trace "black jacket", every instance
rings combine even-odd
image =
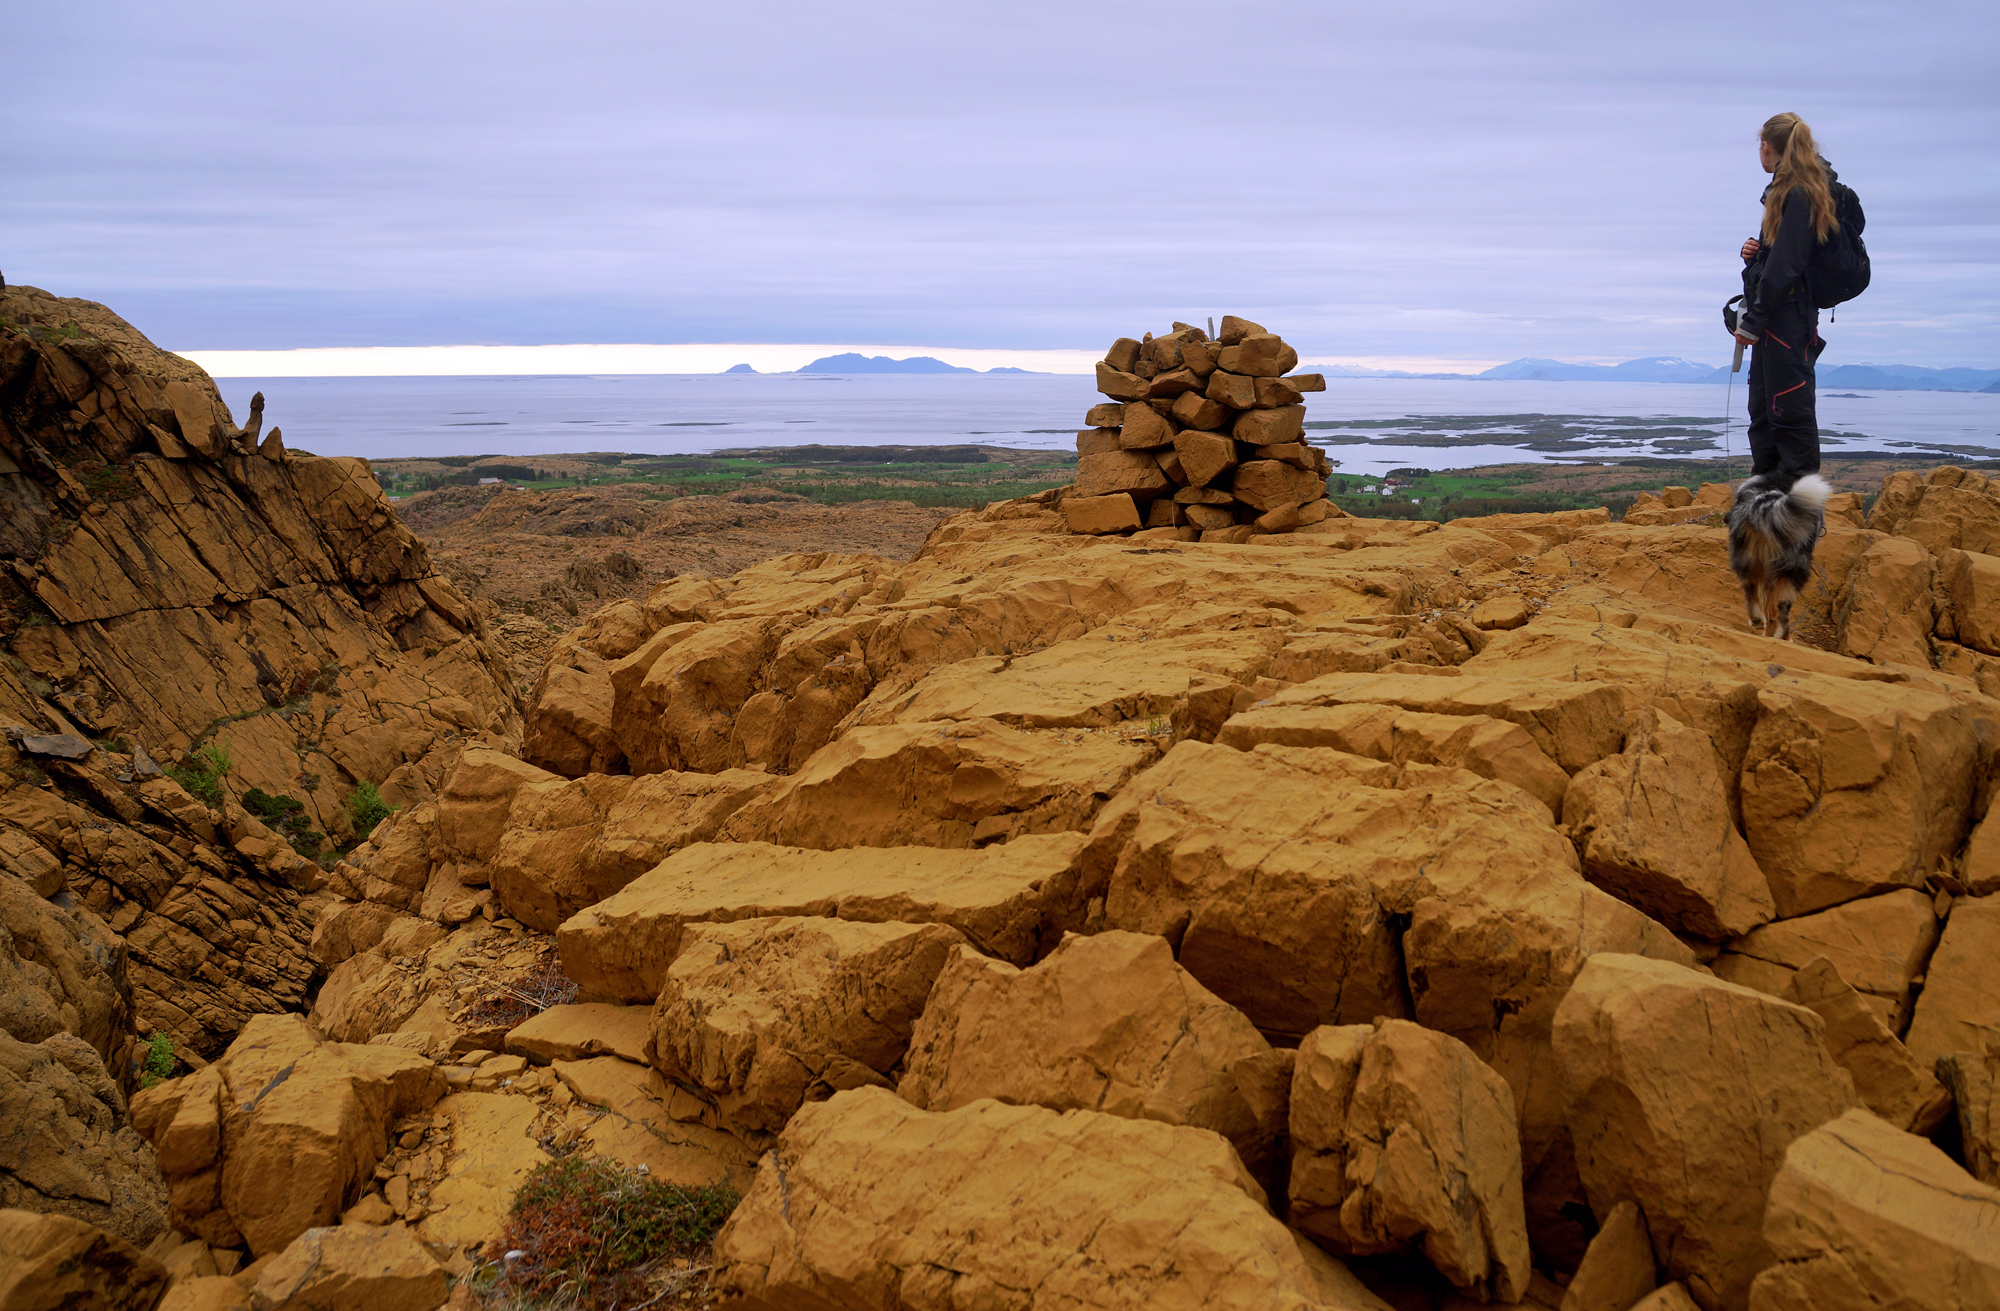
[[[1747,262],[1743,277],[1746,304],[1741,326],[1746,335],[1761,338],[1767,320],[1789,299],[1806,294],[1805,277],[1817,239],[1813,226],[1810,200],[1803,187],[1794,187],[1784,204],[1776,238],[1768,244],[1760,242],[1760,251]],[[1837,175],[1829,166],[1826,170],[1829,187],[1837,180]]]

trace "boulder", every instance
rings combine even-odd
[[[1146,451],[1174,445],[1175,429],[1171,422],[1148,405],[1135,404],[1127,407],[1119,433],[1119,448],[1128,451]],[[1154,383],[1156,388],[1163,379],[1156,379]],[[1186,391],[1185,385],[1179,390]]]
[[[1952,548],[2000,556],[2000,496],[1996,496],[1992,482],[1984,475],[1947,465],[1922,476],[1913,472],[1900,472],[1887,476],[1868,520],[1869,529],[1911,537],[1936,556]]]
[[[1709,737],[1649,708],[1635,714],[1622,752],[1581,769],[1571,780],[1561,810],[1565,830],[1579,849],[1585,878],[1680,933],[1713,941],[1739,936],[1775,917],[1770,889],[1732,819],[1728,797]]]
[[[804,1103],[847,1088],[891,1085],[890,1073],[901,1060],[933,984],[962,935],[941,924],[860,923],[822,917],[784,917],[688,926],[652,1013],[654,1062],[664,1077],[707,1095],[730,1124],[754,1131],[778,1131]]]
[[[1733,941],[1712,966],[1719,976],[1774,994],[1784,994],[1794,973],[1819,955],[1827,958],[1843,979],[1864,995],[1892,1032],[1902,1031],[1909,1021],[1908,999],[1913,980],[1922,973],[1940,937],[1931,897],[1911,888],[1848,902],[1824,911],[1772,923]]]
[[[1796,971],[1781,996],[1815,1011],[1825,1024],[1823,1039],[1830,1053],[1853,1080],[1860,1100],[1873,1112],[1902,1130],[1928,1135],[1951,1113],[1952,1099],[1934,1074],[1917,1061],[1884,1023],[1876,1008],[1844,981],[1831,960],[1819,955]]]
[[[125,1099],[94,1048],[73,1034],[60,1031],[30,1045],[0,1030],[0,1205],[67,1217],[87,1227],[108,1231],[113,1240],[139,1247],[151,1242],[168,1224],[168,1193],[152,1153],[128,1120]]]
[[[657,998],[668,968],[680,953],[684,926],[694,923],[792,915],[828,915],[857,922],[948,923],[984,952],[1024,964],[1034,957],[1038,944],[1081,922],[1085,904],[1074,871],[1085,838],[1077,833],[1026,836],[1002,845],[980,849],[868,848],[823,852],[758,843],[707,843],[686,847],[618,893],[566,921],[556,936],[564,970],[591,998],[651,1003]]]
[[[1947,551],[1941,562],[1943,588],[1950,597],[1957,642],[1990,655],[2000,655],[2000,556],[1973,551]]]
[[[166,1268],[133,1245],[74,1217],[0,1208],[0,1309],[17,1311],[152,1311],[170,1283]]]
[[[1379,1019],[1375,1024],[1317,1028],[1299,1047],[1291,1091],[1290,1122],[1293,1152],[1289,1189],[1291,1223],[1338,1254],[1363,1255],[1417,1248],[1453,1285],[1482,1301],[1517,1302],[1528,1289],[1530,1253],[1523,1206],[1521,1157],[1513,1098],[1505,1080],[1457,1040],[1407,1021]]]
[[[572,1061],[600,1055],[612,1055],[639,1064],[647,1063],[646,1049],[652,1033],[652,1013],[647,1007],[589,1003],[550,1006],[509,1031],[505,1041],[506,1050],[542,1065],[554,1060]]]
[[[320,1042],[299,1016],[258,1016],[248,1024],[221,1060],[194,1075],[168,1081],[136,1096],[133,1109],[134,1126],[156,1147],[169,1186],[177,1226],[216,1245],[233,1245],[237,1234],[258,1257],[280,1251],[312,1226],[335,1224],[385,1151],[391,1122],[435,1103],[445,1088],[430,1060],[399,1047]]]
[[[1225,346],[1237,345],[1250,336],[1263,335],[1265,330],[1261,325],[1235,315],[1223,315],[1216,340],[1218,345]]]
[[[982,1100],[948,1113],[921,1112],[887,1091],[865,1087],[804,1108],[787,1128],[716,1242],[717,1283],[747,1311],[784,1311],[809,1306],[898,1311],[982,1311],[986,1308],[1145,1307],[1158,1311],[1286,1308],[1297,1311],[1387,1311],[1345,1268],[1295,1236],[1265,1210],[1263,1195],[1223,1138],[1207,1131],[1085,1111],[1061,1112]]]
[[[1272,1036],[1301,1036],[1322,1024],[1366,1023],[1378,1016],[1409,1018],[1459,1039],[1508,1079],[1518,1112],[1531,1214],[1558,1218],[1578,1186],[1566,1170],[1560,1085],[1549,1050],[1549,1021],[1575,973],[1593,952],[1619,949],[1691,963],[1694,956],[1663,927],[1582,880],[1573,847],[1551,826],[1545,806],[1513,786],[1448,768],[1369,761],[1334,750],[1264,745],[1246,753],[1189,740],[1127,786],[1099,817],[1082,865],[1089,890],[1103,889],[1105,926],[1168,936],[1184,969]]]
[[[558,648],[545,666],[536,683],[521,750],[523,761],[569,778],[614,772],[625,763],[614,722],[615,695],[606,658],[581,647]]]
[[[1628,1311],[1657,1288],[1657,1268],[1644,1215],[1634,1202],[1627,1200],[1618,1202],[1604,1218],[1564,1293],[1559,1311]]]
[[[1557,766],[1571,774],[1622,749],[1627,696],[1619,685],[1595,680],[1556,681],[1534,674],[1520,677],[1490,664],[1474,673],[1467,664],[1463,676],[1452,678],[1397,672],[1359,674],[1342,672],[1329,673],[1283,690],[1267,699],[1270,706],[1295,707],[1369,703],[1434,714],[1487,716],[1519,725]]]
[[[1764,1197],[1788,1144],[1853,1105],[1853,1085],[1822,1044],[1823,1023],[1810,1011],[1676,964],[1605,952],[1586,963],[1556,1014],[1553,1035],[1578,1170],[1593,1210],[1601,1215],[1626,1198],[1641,1203],[1661,1270],[1684,1283],[1705,1311],[1741,1309],[1752,1278],[1774,1258],[1758,1231]]]
[[[1149,497],[1171,492],[1174,485],[1147,451],[1126,449],[1121,451],[1079,457],[1072,493],[1078,498],[1103,498],[1118,494],[1128,494]]]
[[[1980,1054],[2000,1053],[2000,1010],[1993,1001],[2000,993],[2000,896],[1955,899],[1928,971],[1904,1041],[1919,1063],[1929,1067],[1942,1057],[1962,1052]]]
[[[1781,917],[1790,918],[1895,887],[1916,886],[1944,860],[1957,853],[1966,835],[1979,754],[1973,709],[1940,693],[1884,683],[1789,673],[1771,680],[1759,694],[1761,714],[1749,744],[1741,779],[1743,828],[1752,852],[1767,877]]]
[[[1658,924],[1582,882],[1573,849],[1551,828],[1545,808],[1518,789],[1455,769],[1367,760],[1331,749],[1263,745],[1246,752],[1189,740],[1129,784],[1101,813],[1083,858],[1088,889],[1104,894],[1106,926],[1167,936],[1185,969],[1268,1032],[1301,1036],[1320,1025],[1409,1017],[1455,1035],[1490,1057],[1502,1013],[1519,1033],[1522,1013],[1548,1015],[1585,956],[1614,942],[1692,960]]]
[[[714,774],[667,771],[636,776],[589,775],[572,781],[557,780],[525,787],[516,794],[505,829],[486,870],[501,911],[531,928],[550,933],[574,913],[611,895],[685,845],[714,839],[734,813],[775,785],[771,775],[731,768]]]
[[[1234,411],[1249,411],[1255,404],[1255,379],[1218,368],[1209,377],[1204,397]]]
[[[1141,524],[1140,512],[1130,493],[1121,491],[1102,495],[1073,495],[1064,497],[1060,507],[1065,522],[1073,533],[1096,535],[1137,529]]]
[[[1147,395],[1147,381],[1137,375],[1116,369],[1103,361],[1096,365],[1096,390],[1116,400],[1127,401],[1142,401]]]
[[[1138,340],[1127,338],[1118,338],[1107,352],[1104,362],[1114,371],[1129,372],[1135,367],[1140,357],[1142,344]]]
[[[1777,1262],[1758,1275],[1748,1294],[1750,1311],[1877,1311],[1882,1308],[1963,1311],[2000,1306],[2000,1190],[1977,1182],[1928,1141],[1896,1129],[1867,1111],[1854,1109],[1790,1143],[1770,1188],[1762,1235]]]
[[[1164,938],[1111,930],[1095,936],[1068,936],[1047,958],[1025,971],[961,947],[947,960],[916,1026],[898,1091],[908,1102],[925,1110],[950,1111],[982,1098],[1062,1110],[1083,1109],[1210,1129],[1230,1139],[1254,1170],[1265,1160],[1282,1125],[1259,1117],[1256,1093],[1246,1094],[1239,1068],[1268,1062],[1272,1049],[1246,1017],[1216,997],[1177,964]]]
[[[539,784],[561,784],[561,777],[496,750],[482,747],[467,748],[439,791],[437,821],[438,858],[450,858],[478,866],[491,859],[508,827],[509,813],[515,797],[522,789]]]
[[[264,1266],[251,1294],[256,1311],[432,1311],[444,1303],[448,1290],[447,1274],[407,1227],[395,1224],[383,1226],[337,1226],[308,1229]]]
[[[1204,391],[1191,390],[1180,394],[1171,409],[1171,415],[1183,428],[1209,432],[1222,428],[1235,413],[1229,406],[1207,396]],[[1179,449],[1181,434],[1176,433],[1174,445]]]
[[[1277,334],[1261,333],[1246,336],[1233,347],[1225,347],[1218,365],[1260,379],[1275,379],[1297,363],[1296,351],[1290,352],[1287,364],[1288,347]],[[1233,349],[1235,353],[1232,358],[1228,353]]]
[[[1483,715],[1432,714],[1369,703],[1316,706],[1254,706],[1230,716],[1215,739],[1218,744],[1248,751],[1261,744],[1328,747],[1376,760],[1451,766],[1520,787],[1548,807],[1552,815],[1560,815],[1570,779],[1519,725]]]
[[[1174,447],[1190,486],[1203,487],[1215,482],[1237,465],[1236,443],[1229,436],[1203,431],[1185,430],[1174,437]]]
[[[1230,488],[1237,499],[1261,512],[1267,512],[1284,505],[1301,505],[1324,495],[1324,484],[1317,474],[1309,473],[1281,460],[1253,460],[1238,465],[1230,482]],[[1254,415],[1281,414],[1285,411],[1255,411],[1240,418],[1237,426],[1241,428],[1244,420]]]
[[[1936,563],[1922,545],[1903,537],[1868,535],[1872,538],[1851,563],[1832,618],[1838,635],[1839,652],[1878,663],[1898,663],[1922,669],[1930,668],[1929,647],[1934,619],[1932,587]]]
[[[1473,611],[1471,620],[1475,627],[1489,631],[1508,631],[1525,626],[1534,617],[1526,599],[1517,593],[1506,593],[1483,600]]]
[[[1078,456],[1097,454],[1120,449],[1118,427],[1122,422],[1123,405],[1112,405],[1092,408],[1108,408],[1114,415],[1111,426],[1078,430],[1076,448]]]
[[[1940,1058],[1936,1065],[1936,1074],[1953,1099],[1964,1163],[1974,1177],[1989,1185],[2000,1186],[2000,1053],[1979,1054],[1958,1053]]]
[[[809,758],[802,769],[735,814],[726,831],[730,837],[817,849],[908,846],[968,848],[1027,834],[1087,829],[1104,802],[1157,755],[1151,744],[1109,734],[1017,729],[982,717],[966,721],[883,724],[853,728]]]

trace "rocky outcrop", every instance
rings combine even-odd
[[[653,1015],[653,1057],[663,1076],[715,1099],[726,1122],[755,1131],[778,1132],[804,1103],[850,1087],[890,1086],[889,1073],[900,1063],[916,1020],[946,959],[964,938],[944,924],[860,923],[825,917],[788,917],[688,926],[679,955],[667,971]]]
[[[365,782],[396,806],[425,796],[466,739],[512,742],[519,720],[500,655],[486,642],[478,615],[432,567],[421,543],[398,523],[363,461],[316,458],[238,429],[206,374],[152,344],[102,305],[13,286],[0,291],[0,554],[7,567],[0,585],[0,722],[23,741],[66,734],[83,743],[81,755],[45,758],[11,743],[0,747],[0,844],[11,864],[58,865],[61,885],[127,944],[130,1010],[140,1032],[162,1031],[199,1058],[219,1055],[250,1015],[302,1008],[315,971],[305,947],[317,912],[318,855],[357,836],[350,792]],[[179,767],[199,798],[160,772]]]
[[[306,1230],[263,1268],[253,1291],[254,1305],[276,1311],[317,1311],[321,1308],[368,1308],[383,1311],[432,1311],[444,1301],[447,1289],[446,1272],[405,1226],[340,1225]]]
[[[1865,1111],[1853,1110],[1792,1142],[1772,1183],[1762,1234],[1776,1261],[1758,1275],[1748,1294],[1751,1311],[1844,1311],[1892,1307],[1963,1311],[2000,1304],[2000,1190],[1977,1183],[1938,1149],[1919,1137],[1901,1132]]]
[[[1713,941],[1736,937],[1774,918],[1775,908],[1767,881],[1730,816],[1728,795],[1707,736],[1649,708],[1636,714],[1622,752],[1585,767],[1571,780],[1561,808],[1565,829],[1577,844],[1586,878],[1681,933]]]
[[[1577,1166],[1593,1210],[1603,1215],[1622,1199],[1640,1200],[1661,1270],[1682,1281],[1705,1311],[1733,1311],[1744,1306],[1752,1279],[1774,1258],[1758,1232],[1765,1196],[1791,1142],[1847,1110],[1855,1100],[1852,1084],[1821,1043],[1822,1023],[1811,1011],[1671,963],[1605,953],[1586,963],[1556,1015],[1554,1035]]]
[[[415,1110],[426,1109],[444,1093],[444,1083],[430,1060],[399,1047],[321,1043],[299,1017],[256,1017],[220,1061],[200,1072],[150,1088],[136,1099],[133,1121],[154,1147],[170,1187],[176,1226],[221,1247],[243,1243],[258,1257],[279,1251],[312,1227],[337,1221],[387,1148],[390,1122]]]
[[[759,843],[698,844],[682,850],[615,895],[565,922],[557,935],[564,970],[593,1000],[651,1001],[659,995],[668,969],[683,951],[685,929],[689,924],[785,916],[828,916],[860,922],[950,925],[987,954],[1025,965],[1041,946],[1082,921],[1085,903],[1075,873],[1082,837],[1065,834],[1028,837],[1000,846],[969,851],[915,847],[818,852]]]
[[[105,1311],[152,1311],[168,1286],[168,1272],[131,1244],[76,1218],[17,1209],[0,1209],[0,1307],[37,1311],[43,1308],[85,1307]]]
[[[157,1236],[167,1224],[167,1190],[150,1149],[130,1124],[125,1097],[94,1049],[73,1034],[60,1031],[31,1046],[0,1032],[0,1204],[76,1219],[141,1248]]]
[[[1385,1306],[1341,1266],[1291,1234],[1265,1210],[1264,1196],[1223,1139],[1207,1131],[1086,1111],[1058,1112],[983,1101],[943,1114],[919,1111],[886,1091],[863,1088],[805,1108],[790,1124],[716,1244],[719,1282],[752,1309],[826,1306],[981,1311],[1005,1307],[1142,1305],[1159,1309],[1296,1308],[1300,1311],[1381,1311]]]
[[[1209,1129],[1230,1139],[1253,1170],[1265,1164],[1284,1125],[1259,1092],[1259,1082],[1277,1072],[1276,1054],[1245,1016],[1216,997],[1175,962],[1170,946],[1160,937],[1111,930],[1091,937],[1069,936],[1040,963],[1024,971],[961,947],[940,972],[915,1030],[898,1092],[916,1107],[946,1112],[983,1098],[1062,1110],[1081,1109]]]
[[[1294,1153],[1289,1183],[1291,1223],[1341,1254],[1365,1255],[1419,1247],[1438,1272],[1480,1301],[1516,1302],[1527,1291],[1530,1259],[1522,1197],[1521,1157],[1513,1099],[1505,1080],[1456,1040],[1407,1021],[1387,1020],[1375,1024],[1320,1028],[1307,1036],[1299,1048],[1290,1101],[1290,1126]]]

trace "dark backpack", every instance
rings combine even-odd
[[[1820,309],[1830,309],[1858,296],[1869,287],[1871,272],[1869,256],[1862,236],[1866,221],[1858,195],[1844,184],[1833,182],[1831,187],[1839,229],[1814,247],[1808,266],[1806,280],[1814,305]]]

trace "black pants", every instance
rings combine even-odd
[[[1783,304],[1768,322],[1761,338],[1753,346],[1748,386],[1750,423],[1748,433],[1753,475],[1775,475],[1774,480],[1787,487],[1801,477],[1819,471],[1820,448],[1816,414],[1815,362],[1824,345],[1817,334],[1817,310],[1799,299]]]

